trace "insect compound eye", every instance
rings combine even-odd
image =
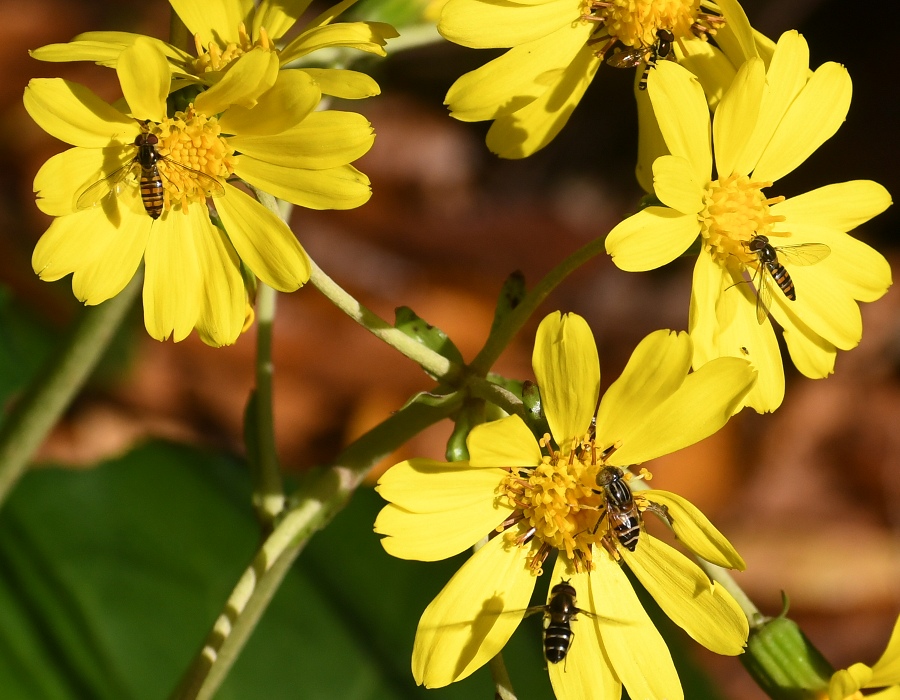
[[[156,145],[159,141],[158,137],[155,134],[149,133],[145,135],[145,143],[152,145]]]

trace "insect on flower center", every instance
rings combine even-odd
[[[194,37],[197,57],[193,62],[194,71],[198,74],[223,70],[233,61],[253,49],[259,47],[267,51],[278,51],[271,41],[264,27],[259,27],[259,37],[254,42],[247,32],[245,25],[241,23],[238,30],[238,41],[228,43],[222,46],[215,42],[211,42],[204,48],[198,33]]]
[[[750,252],[747,244],[755,235],[770,235],[774,224],[783,221],[784,217],[770,214],[770,205],[783,201],[784,197],[767,198],[762,189],[771,186],[771,182],[755,182],[745,175],[734,174],[709,183],[704,196],[704,208],[699,214],[701,229],[706,248],[717,262],[727,265],[736,260],[744,264],[755,264],[757,256]]]
[[[657,42],[660,30],[670,31],[676,39],[696,36],[706,40],[724,22],[716,6],[705,0],[585,0],[585,7],[582,17],[584,21],[596,22],[601,26],[592,37],[590,43],[607,42],[600,53],[605,53],[617,41],[626,47],[649,48]]]
[[[191,107],[185,112],[177,112],[174,117],[165,119],[154,131],[158,139],[157,151],[164,158],[158,162],[163,182],[165,207],[169,209],[179,204],[184,211],[191,202],[205,202],[207,197],[217,195],[222,187],[221,180],[231,175],[234,170],[235,158],[233,150],[221,136],[221,129],[216,118],[197,113]]]

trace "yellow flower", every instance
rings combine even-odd
[[[761,412],[777,409],[784,395],[784,376],[779,347],[766,311],[781,325],[792,361],[804,375],[817,379],[832,373],[837,349],[849,350],[858,344],[863,327],[857,302],[880,299],[892,282],[889,264],[880,254],[846,233],[890,206],[889,192],[873,181],[853,181],[831,185],[788,199],[763,192],[799,165],[839,128],[850,105],[851,81],[844,67],[826,62],[810,76],[806,41],[796,32],[786,32],[779,41],[768,72],[759,58],[747,61],[718,106],[712,126],[701,88],[687,71],[673,64],[660,65],[651,77],[648,91],[671,155],[658,158],[653,165],[655,193],[665,206],[651,206],[622,222],[609,235],[605,244],[616,265],[627,271],[650,270],[675,260],[700,236],[702,247],[694,268],[689,327],[694,346],[694,367],[720,356],[747,357],[761,373],[746,403]],[[774,247],[777,263],[767,266]],[[758,307],[755,289],[763,300]]]
[[[378,490],[388,502],[374,525],[390,555],[433,562],[459,553],[491,534],[492,538],[469,559],[424,612],[418,627],[412,661],[416,682],[436,688],[468,676],[501,650],[523,617],[547,556],[557,554],[550,587],[570,579],[581,612],[571,624],[575,637],[565,663],[548,664],[558,698],[620,697],[622,684],[634,698],[682,698],[681,687],[665,643],[637,599],[621,564],[626,564],[665,612],[697,641],[720,654],[740,654],[748,634],[748,621],[734,600],[682,554],[643,531],[631,548],[605,515],[604,474],[672,452],[712,434],[727,421],[755,379],[747,362],[723,357],[688,375],[691,353],[688,334],[656,331],[641,342],[620,378],[606,392],[595,415],[600,385],[599,360],[591,331],[582,317],[553,313],[538,328],[532,363],[552,436],[537,441],[521,418],[515,415],[476,427],[468,436],[469,462],[443,463],[415,458],[392,467],[380,480]],[[648,490],[633,494],[639,523],[641,510],[666,508],[678,538],[696,553],[722,566],[743,569],[744,563],[727,541],[689,502],[666,492]]]
[[[871,667],[861,663],[854,664],[847,669],[839,670],[832,676],[828,694],[829,700],[863,700],[863,698],[876,698],[880,700],[900,700],[900,618],[898,618],[885,651],[876,663]],[[865,688],[883,688],[879,691],[865,696],[860,691]]]
[[[504,55],[457,79],[445,97],[453,116],[463,121],[495,120],[487,135],[488,148],[504,158],[523,158],[546,146],[564,126],[602,63],[612,55],[613,45],[620,44],[629,53],[646,57],[658,42],[660,30],[673,32],[672,54],[699,74],[711,98],[722,92],[746,58],[757,55],[756,40],[737,0],[622,0],[448,0],[437,27],[443,36],[456,43],[473,48],[510,48]],[[723,52],[706,41],[707,35],[715,33]]]
[[[253,110],[230,106],[226,95],[211,90],[198,94],[191,108],[167,117],[166,97],[170,81],[169,65],[152,40],[138,39],[121,53],[116,64],[128,112],[107,104],[85,87],[59,79],[32,80],[25,92],[24,105],[34,120],[50,134],[75,147],[48,159],[35,178],[38,208],[56,218],[35,247],[32,263],[43,280],[57,280],[73,272],[73,292],[87,304],[98,304],[121,292],[144,260],[146,274],[144,288],[145,325],[153,338],[183,340],[195,326],[205,342],[216,346],[235,342],[246,318],[246,295],[240,269],[241,261],[256,276],[278,290],[293,291],[306,282],[310,273],[309,259],[289,228],[272,212],[226,180],[232,173],[249,183],[286,200],[311,208],[349,208],[364,203],[370,195],[368,179],[348,163],[366,152],[374,141],[370,125],[360,114],[314,111],[321,94],[312,79],[296,71],[264,95]],[[155,138],[163,197],[155,213],[142,199],[133,162],[139,150],[135,143],[151,135]],[[234,65],[233,97],[240,98],[241,72],[253,69],[246,63]],[[211,216],[206,200],[214,196],[215,217]]]
[[[169,61],[173,79],[171,91],[193,84],[212,86],[212,91],[237,93],[241,102],[231,102],[250,109],[262,93],[271,88],[281,76],[279,70],[319,49],[348,48],[384,56],[386,40],[398,35],[390,25],[376,22],[331,23],[357,0],[346,0],[328,9],[314,19],[280,49],[277,45],[311,5],[311,0],[286,3],[273,0],[263,0],[258,6],[238,0],[171,0],[170,4],[194,37],[196,56],[156,39],[151,39]],[[121,51],[133,44],[141,35],[124,32],[89,32],[76,36],[70,43],[48,45],[30,53],[35,59],[55,62],[89,60],[115,69]],[[310,67],[302,69],[315,80],[322,93],[346,99],[357,99],[376,95],[380,92],[377,83],[367,75],[352,70]],[[230,70],[235,64],[250,63],[240,73],[241,85],[233,86],[238,76]]]

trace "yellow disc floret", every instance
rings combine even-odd
[[[165,119],[154,131],[159,139],[157,151],[166,158],[158,162],[164,185],[164,206],[168,209],[179,205],[185,211],[190,202],[205,202],[207,197],[218,195],[222,187],[221,181],[233,173],[235,161],[233,150],[220,135],[221,129],[216,118],[198,114],[191,108],[184,112],[177,112],[174,117]]]
[[[728,265],[735,261],[747,264],[755,262],[756,256],[750,252],[747,245],[752,238],[759,235],[769,236],[775,223],[783,221],[784,217],[771,215],[769,211],[770,205],[783,201],[784,197],[766,198],[761,189],[772,186],[772,182],[755,182],[745,175],[734,174],[709,183],[704,196],[704,208],[699,214],[701,229],[706,248],[715,259],[722,264]]]
[[[260,26],[258,38],[254,41],[246,31],[245,25],[241,22],[238,32],[238,41],[228,43],[223,46],[211,41],[208,46],[203,47],[199,35],[194,35],[197,57],[193,62],[194,71],[198,74],[223,70],[234,60],[253,49],[259,47],[267,51],[277,51],[267,34],[266,29]]]

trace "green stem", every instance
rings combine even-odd
[[[486,374],[509,344],[513,338],[555,287],[559,285],[566,277],[595,256],[605,251],[605,236],[590,242],[564,260],[554,268],[528,293],[514,309],[510,311],[494,329],[484,346],[470,365],[471,372],[482,377]]]
[[[444,398],[411,401],[390,417],[347,447],[337,460],[338,465],[313,476],[303,490],[291,499],[293,504],[264,543],[251,564],[241,577],[214,625],[202,649],[172,697],[176,700],[197,700],[211,698],[224,680],[294,560],[312,535],[327,524],[343,507],[371,467],[417,433],[457,411],[462,401],[458,393]]]
[[[510,415],[515,414],[522,416],[525,410],[522,401],[510,391],[481,377],[473,376],[467,379],[466,386],[472,395],[498,406]]]
[[[310,282],[327,298],[348,316],[374,335],[420,365],[426,372],[443,382],[452,383],[461,373],[461,368],[450,360],[427,347],[418,341],[389,324],[360,303],[329,277],[318,267],[314,261],[310,260],[312,268]]]
[[[25,470],[29,461],[48,433],[95,368],[141,288],[143,273],[139,270],[125,289],[115,297],[95,307],[88,308],[83,311],[71,335],[58,354],[53,357],[47,368],[24,393],[20,401],[7,417],[0,431],[0,504],[4,501]]]
[[[272,332],[276,309],[277,291],[260,281],[257,290],[257,301],[256,305],[257,325],[256,387],[252,403],[254,414],[256,454],[250,461],[254,472],[253,476],[254,486],[253,505],[263,526],[270,527],[284,507],[285,498],[274,433],[273,392]]]

